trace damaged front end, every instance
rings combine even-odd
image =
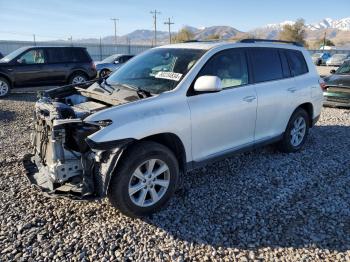
[[[23,161],[29,181],[49,195],[69,196],[78,199],[91,199],[105,197],[111,175],[124,148],[131,141],[127,139],[109,146],[101,147],[87,137],[112,124],[110,120],[95,122],[85,122],[84,118],[99,111],[125,102],[104,95],[92,90],[85,90],[71,87],[67,88],[63,87],[46,92],[38,101],[35,106],[34,120],[31,138],[31,153],[25,156]]]

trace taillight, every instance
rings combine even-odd
[[[90,65],[92,69],[96,70],[96,66],[94,62],[93,63],[92,61]]]
[[[325,84],[324,80],[320,79],[319,81],[320,89],[321,87],[322,91],[325,91],[327,89],[326,82]]]

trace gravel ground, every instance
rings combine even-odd
[[[302,152],[293,154],[282,154],[269,147],[233,157],[187,174],[182,192],[177,194],[163,211],[146,219],[131,219],[122,215],[110,206],[106,200],[91,202],[73,202],[68,200],[46,198],[26,183],[21,158],[26,153],[29,140],[29,127],[35,96],[15,95],[0,102],[0,261],[12,260],[21,261],[39,260],[44,261],[97,261],[130,260],[155,261],[172,260],[180,261],[189,260],[199,261],[212,260],[241,261],[350,261],[350,111],[328,108],[323,110],[321,119],[311,133],[305,148]]]

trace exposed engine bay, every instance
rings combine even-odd
[[[95,83],[86,89],[70,86],[66,86],[50,90],[43,93],[35,105],[34,120],[31,138],[31,154],[25,156],[24,163],[30,182],[49,194],[69,195],[81,199],[87,197],[101,197],[105,196],[111,174],[123,149],[123,145],[105,150],[96,150],[88,144],[87,137],[103,128],[107,123],[95,123],[83,121],[85,118],[95,113],[108,108],[141,99],[142,95],[133,90],[123,88],[110,90],[99,83]]]

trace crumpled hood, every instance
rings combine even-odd
[[[324,79],[327,86],[332,86],[349,87],[350,89],[350,75],[345,75],[335,74],[325,78]]]

